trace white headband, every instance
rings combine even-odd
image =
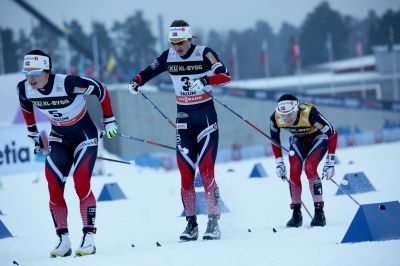
[[[298,102],[294,100],[286,100],[278,102],[278,105],[276,109],[277,113],[281,115],[286,115],[291,113],[295,111],[298,111]]]
[[[40,55],[25,55],[23,64],[23,68],[37,68],[46,70],[50,70],[50,61],[49,57]]]
[[[184,26],[186,27],[170,27],[169,29],[168,40],[171,42],[175,42],[175,41],[191,39],[192,37],[191,28],[188,26]]]

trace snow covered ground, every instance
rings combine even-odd
[[[0,266],[13,265],[14,260],[20,265],[167,265],[175,266],[180,265],[289,265],[293,266],[308,265],[353,265],[400,265],[400,240],[351,244],[339,244],[359,207],[346,196],[334,196],[338,188],[331,182],[323,181],[327,226],[320,228],[309,227],[310,219],[303,210],[304,226],[298,229],[289,229],[284,227],[291,214],[288,186],[275,176],[274,162],[271,157],[216,165],[216,174],[223,202],[231,211],[223,214],[220,223],[223,238],[219,241],[178,242],[178,237],[186,225],[184,218],[179,216],[183,210],[180,197],[180,177],[177,171],[167,172],[106,162],[107,176],[93,177],[92,188],[97,198],[105,183],[117,182],[128,199],[109,202],[98,202],[97,224],[98,230],[96,237],[97,254],[85,257],[49,258],[48,254],[57,242],[48,206],[48,194],[44,172],[0,177],[0,209],[4,214],[0,218],[15,237],[0,239]],[[353,195],[361,204],[400,200],[400,179],[398,173],[400,142],[393,143],[342,149],[336,151],[341,164],[336,166],[336,181],[340,182],[345,173],[363,171],[378,191]],[[65,194],[69,208],[69,226],[73,249],[78,247],[81,237],[81,225],[78,200],[74,190],[72,177],[67,182]],[[256,162],[261,162],[268,174],[268,178],[248,179],[251,170]],[[305,176],[303,176],[303,202],[312,210],[312,203]],[[200,215],[199,220],[200,237],[204,233],[206,226],[206,216]],[[162,244],[158,248],[156,242]]]

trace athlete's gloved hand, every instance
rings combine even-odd
[[[276,172],[277,176],[283,180],[284,182],[287,177],[287,174],[285,165],[284,161],[282,157],[280,157],[276,159]]]
[[[335,154],[327,154],[325,165],[324,164],[322,175],[322,179],[327,178],[325,179],[329,180],[334,176],[335,172],[334,168],[335,158]]]
[[[28,133],[28,137],[29,137],[32,142],[33,140],[34,148],[34,154],[36,154],[42,150],[44,150],[44,147],[42,139],[39,133],[39,132],[35,131],[37,132],[30,132]]]
[[[116,136],[118,130],[118,126],[115,120],[114,116],[111,117],[103,119],[104,128],[107,138],[111,138],[115,136]]]
[[[139,93],[139,87],[140,87],[142,82],[141,81],[141,76],[138,74],[133,78],[129,84],[128,88],[131,94],[135,95]]]
[[[128,88],[131,94],[135,95],[139,93],[139,86],[140,88],[139,82],[135,79],[134,79],[129,83]]]
[[[205,76],[203,77],[190,80],[189,81],[189,91],[200,91],[204,89],[207,84],[208,86],[209,81],[207,76]]]

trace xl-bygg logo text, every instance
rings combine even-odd
[[[55,106],[60,107],[58,106],[64,107],[70,104],[70,100],[66,99],[64,100],[32,100],[33,104],[38,107],[48,107]]]
[[[173,73],[181,72],[198,71],[203,69],[203,65],[199,64],[194,64],[196,65],[189,65],[185,66],[179,65],[169,65],[168,68],[168,72]]]
[[[20,163],[26,163],[30,162],[30,151],[29,147],[25,146],[17,146],[15,141],[11,141],[11,143],[9,144],[5,144],[0,150],[0,166],[6,165],[10,165]]]

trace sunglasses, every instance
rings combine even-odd
[[[178,45],[178,46],[182,45],[187,41],[189,40],[187,39],[182,39],[184,40],[176,41],[170,41],[170,44],[173,45]]]
[[[34,77],[38,77],[42,75],[43,71],[43,69],[37,69],[39,70],[25,71],[23,70],[22,72],[25,76],[27,79],[29,76]]]

